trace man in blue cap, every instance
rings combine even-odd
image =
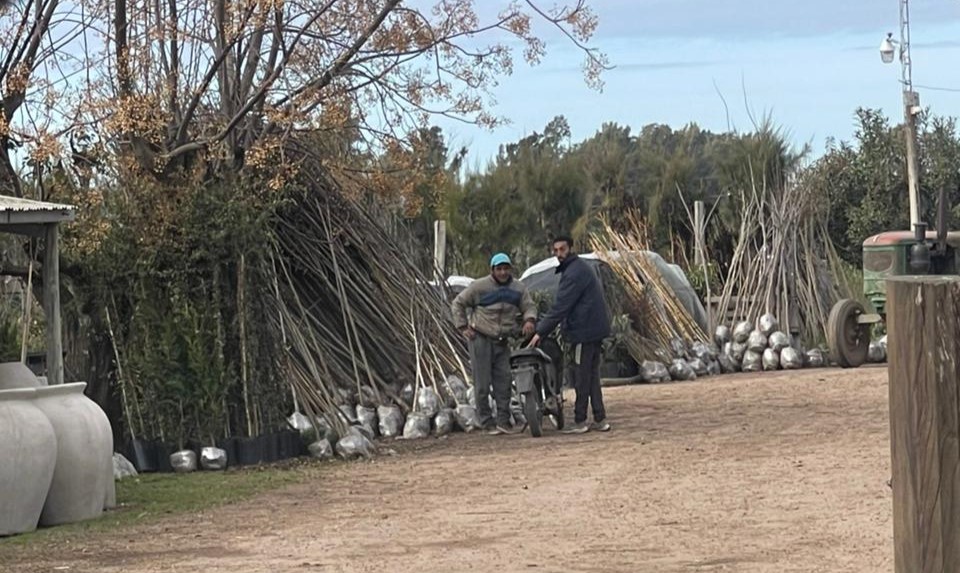
[[[512,266],[509,256],[504,253],[497,253],[490,260],[491,275],[474,281],[453,300],[451,307],[455,326],[468,339],[474,383],[474,392],[479,423],[493,434],[515,433],[523,428],[513,428],[510,422],[511,373],[509,363],[511,338],[521,333],[526,337],[533,335],[538,311],[525,285],[512,277]],[[491,386],[497,411],[497,421],[493,420],[489,399]],[[467,310],[472,311],[468,318]]]

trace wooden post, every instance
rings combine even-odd
[[[694,202],[694,234],[695,264],[700,266],[705,264],[705,228],[706,224],[705,219],[705,207],[703,201],[698,200]]]
[[[700,268],[703,274],[705,289],[705,300],[709,301],[712,296],[709,273],[709,269],[706,262],[705,243],[705,237],[706,219],[704,202],[700,200],[694,201],[694,251],[695,265]],[[708,324],[708,333],[711,338],[715,329],[716,321],[716,317],[711,307],[708,302],[706,309]]]
[[[886,279],[887,303],[889,395],[893,502],[895,573],[935,573],[960,572],[960,416],[958,352],[960,348],[960,276],[925,277],[907,276]]]
[[[58,223],[46,224],[43,275],[43,304],[46,323],[46,346],[47,380],[49,385],[63,384],[63,364],[59,274],[59,256]]]
[[[438,285],[442,287],[446,278],[445,271],[446,235],[445,220],[436,220],[434,226],[435,235],[434,254],[434,262],[435,274]]]

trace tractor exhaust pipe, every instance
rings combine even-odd
[[[923,222],[919,222],[914,225],[915,241],[910,250],[910,258],[909,265],[912,272],[916,275],[924,275],[930,272],[931,259],[930,254],[930,248],[926,240],[926,232],[927,224]]]
[[[947,190],[945,185],[940,188],[938,196],[936,227],[937,231],[936,240],[936,249],[938,253],[946,253],[946,242],[948,230],[947,215]]]

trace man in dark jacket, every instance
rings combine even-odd
[[[573,356],[576,398],[574,413],[574,425],[564,431],[568,433],[583,433],[593,429],[600,431],[609,431],[611,427],[605,420],[606,416],[600,382],[601,348],[603,339],[611,334],[610,319],[599,278],[590,266],[573,252],[573,239],[564,236],[555,238],[552,251],[560,263],[556,272],[562,273],[555,302],[550,310],[536,326],[536,333],[529,345],[536,345],[560,323],[565,341],[571,346]],[[594,422],[592,426],[587,424],[587,413],[588,403],[592,408]]]

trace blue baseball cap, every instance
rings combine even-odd
[[[501,252],[496,254],[491,258],[490,263],[491,268],[499,265],[506,264],[512,266],[511,260],[507,254]]]

